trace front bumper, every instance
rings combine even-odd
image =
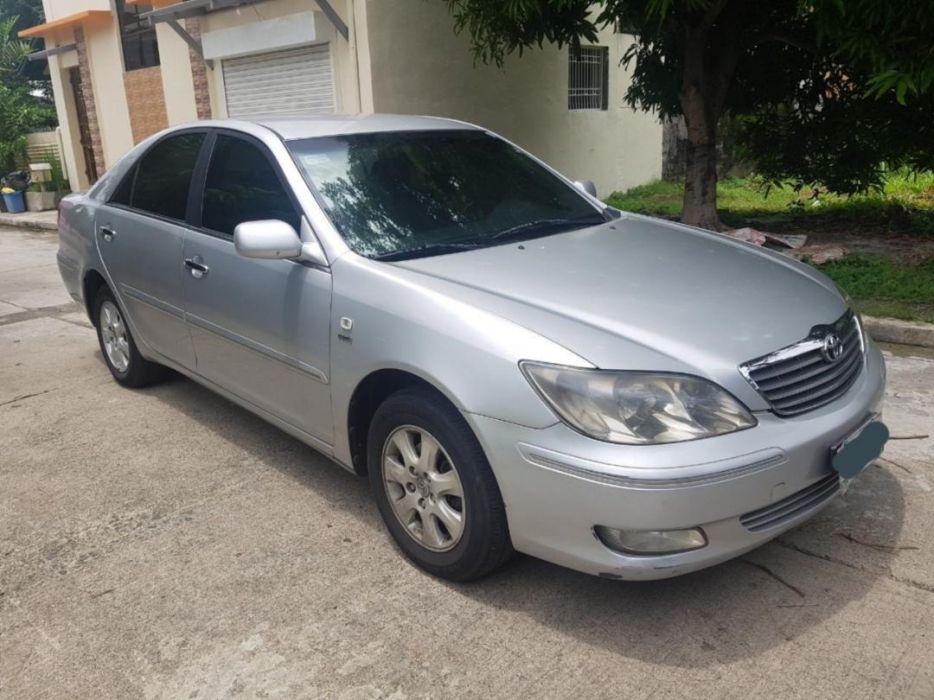
[[[769,412],[757,413],[758,427],[731,434],[692,442],[652,446],[624,446],[605,443],[581,435],[560,423],[544,429],[532,429],[474,414],[467,415],[490,460],[504,499],[513,545],[519,551],[589,574],[632,580],[665,578],[707,567],[746,552],[806,520],[832,500],[835,490],[755,532],[740,522],[740,516],[784,500],[830,475],[830,450],[880,410],[885,381],[884,361],[878,349],[869,341],[863,373],[843,397],[819,409],[797,417],[782,419]],[[656,556],[631,556],[614,552],[597,539],[592,528],[597,525],[628,529],[677,529],[701,526],[709,544],[691,552]]]

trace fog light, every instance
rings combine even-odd
[[[609,548],[622,553],[637,555],[653,555],[670,554],[689,551],[703,547],[707,544],[706,536],[700,528],[669,530],[631,530],[610,528],[602,526],[596,526],[595,531],[601,542]]]

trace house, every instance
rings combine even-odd
[[[662,127],[656,117],[628,109],[622,101],[630,75],[618,64],[632,37],[609,28],[601,33],[598,45],[572,50],[549,47],[507,59],[505,68],[475,64],[467,37],[455,35],[447,3],[439,0],[151,0],[150,5],[132,0],[43,0],[46,23],[21,31],[21,37],[43,37],[46,48],[32,57],[48,60],[68,175],[74,189],[84,189],[137,142],[164,127],[197,119],[282,114],[342,112],[390,112],[445,116],[480,124],[506,136],[572,178],[594,180],[602,194],[654,179],[661,175]]]

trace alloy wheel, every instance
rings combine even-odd
[[[125,323],[119,310],[112,301],[108,300],[102,303],[100,309],[100,330],[104,350],[111,365],[120,373],[126,372],[130,362],[130,352],[128,335]]]
[[[453,549],[459,543],[464,531],[466,511],[463,488],[456,468],[445,450],[431,434],[418,426],[406,425],[394,430],[387,438],[382,451],[382,474],[388,499],[394,514],[411,538],[429,550],[443,552]]]

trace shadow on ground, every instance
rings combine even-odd
[[[866,509],[885,507],[889,517],[873,526],[878,541],[896,542],[904,520],[904,498],[897,480],[883,469],[870,468],[861,476],[861,485],[810,522],[739,559],[678,578],[652,582],[617,582],[588,576],[521,555],[502,570],[482,581],[467,585],[440,583],[450,591],[452,607],[460,596],[482,603],[485,609],[524,615],[568,638],[615,654],[670,666],[692,668],[756,657],[770,648],[791,641],[831,618],[838,610],[862,598],[888,570],[892,553],[875,549],[870,567],[838,560],[833,553],[840,534],[858,529]],[[147,392],[294,479],[298,488],[312,489],[353,515],[371,534],[393,547],[371,500],[366,480],[352,475],[269,424],[188,379],[178,377]],[[399,553],[399,567],[412,566]]]

